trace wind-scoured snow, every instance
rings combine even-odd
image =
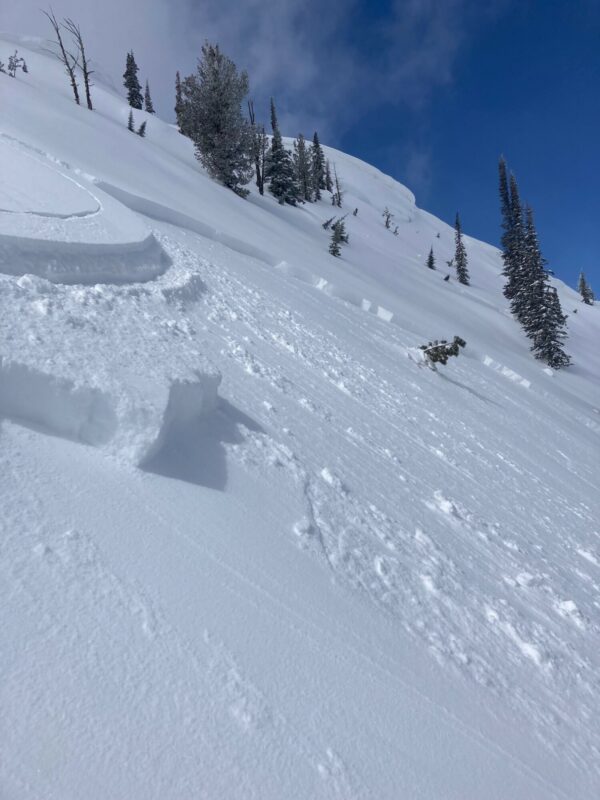
[[[290,209],[253,192],[246,202],[210,180],[195,160],[191,143],[158,118],[136,111],[136,123],[149,120],[145,140],[127,131],[128,105],[98,78],[93,113],[73,103],[60,65],[43,53],[43,42],[6,38],[0,53],[19,47],[31,71],[13,80],[0,74],[0,494],[0,795],[11,800],[43,799],[336,798],[451,800],[594,800],[600,792],[600,411],[599,312],[555,279],[568,322],[572,368],[555,372],[535,360],[502,295],[501,259],[496,248],[465,236],[473,286],[443,281],[453,250],[453,229],[417,207],[411,192],[371,166],[327,147],[343,184],[350,242],[338,260],[329,255],[322,223],[337,211],[326,201]],[[468,341],[460,356],[436,371],[426,368],[418,345],[456,334]],[[387,205],[399,235],[385,229],[381,215]],[[432,245],[439,269],[424,266]]]

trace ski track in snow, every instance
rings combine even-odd
[[[265,296],[223,268],[204,262],[201,280],[208,286],[207,319],[216,325],[227,346],[223,354],[234,361],[248,374],[267,384],[263,393],[276,391],[268,408],[277,408],[277,394],[292,400],[320,421],[327,433],[316,438],[328,442],[342,436],[358,449],[367,448],[385,456],[400,487],[406,492],[428,491],[423,503],[430,512],[430,525],[439,537],[441,530],[459,537],[452,542],[453,557],[428,534],[422,521],[411,525],[385,513],[380,507],[354,495],[329,468],[303,464],[287,443],[277,443],[260,434],[251,434],[244,444],[231,447],[236,457],[260,470],[265,464],[286,469],[305,495],[306,514],[293,529],[300,545],[321,554],[337,575],[360,587],[373,601],[398,618],[409,633],[425,640],[436,658],[504,696],[506,701],[540,718],[540,736],[549,726],[555,728],[554,748],[569,753],[564,734],[576,718],[589,717],[592,706],[583,705],[574,716],[572,699],[562,701],[559,686],[567,687],[575,670],[584,696],[598,697],[600,682],[590,659],[573,651],[573,644],[561,637],[556,615],[567,619],[577,628],[599,634],[599,627],[579,611],[574,601],[556,596],[551,585],[561,583],[560,569],[547,560],[548,572],[540,576],[535,586],[520,585],[519,579],[529,567],[518,547],[497,522],[484,520],[448,498],[433,484],[417,487],[402,457],[385,450],[382,431],[370,430],[367,442],[324,402],[315,402],[317,387],[300,390],[290,377],[295,371],[289,363],[279,371],[272,366],[278,359],[260,359],[258,343],[275,348],[303,367],[321,371],[334,391],[341,391],[358,404],[377,410],[382,419],[407,418],[405,399],[397,397],[383,375],[376,377],[366,364],[358,363],[337,343],[302,322],[298,314],[272,305]],[[496,652],[509,649],[506,662],[517,670],[541,669],[549,712],[498,667]],[[404,429],[401,437],[422,455],[441,460],[443,470],[455,469],[461,479],[476,483],[476,477],[460,465],[460,460],[445,454],[444,433],[436,447]],[[528,622],[520,607],[537,600],[536,622]],[[470,593],[470,577],[476,568],[478,581],[488,592]],[[514,484],[536,477],[518,470]],[[485,647],[470,648],[469,642],[484,640]],[[582,761],[573,753],[574,765],[583,769]],[[348,481],[360,486],[359,473]],[[596,742],[591,751],[594,758],[600,753]],[[426,430],[428,426],[415,424],[416,430]],[[174,246],[164,240],[167,251]],[[559,514],[573,513],[570,507]],[[489,468],[489,460],[479,459]]]

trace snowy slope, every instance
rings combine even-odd
[[[328,148],[344,185],[350,245],[334,260],[321,224],[334,213],[327,202],[291,209],[254,193],[245,202],[211,181],[194,160],[191,144],[164,122],[149,116],[146,140],[126,131],[128,107],[109,86],[94,86],[95,113],[74,106],[61,67],[42,52],[42,42],[18,41],[31,72],[14,80],[0,74],[0,499],[0,610],[0,796],[11,799],[364,798],[591,800],[600,794],[600,533],[598,493],[600,414],[599,310],[581,305],[574,291],[556,281],[568,319],[573,367],[555,374],[534,360],[502,297],[499,252],[467,236],[472,287],[442,281],[453,250],[453,230],[417,206],[410,191],[367,164]],[[468,340],[464,354],[436,373],[420,364],[418,344],[456,333]],[[386,205],[394,212],[399,236],[384,229],[381,213]],[[440,269],[424,268],[431,245]],[[0,41],[0,54],[15,48],[11,37]]]

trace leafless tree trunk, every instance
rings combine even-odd
[[[89,67],[89,62],[86,56],[82,35],[79,26],[70,18],[64,19],[64,27],[71,35],[77,47],[79,55],[77,63],[81,68],[83,75],[86,96],[87,106],[89,110],[93,110],[90,88],[90,77],[93,73]]]
[[[60,31],[60,26],[51,8],[49,12],[43,11],[44,15],[48,18],[56,36],[56,41],[55,43],[58,47],[60,52],[54,54],[63,64],[69,77],[75,100],[78,105],[80,105],[79,91],[76,78],[75,69],[77,61],[71,54],[66,51]]]

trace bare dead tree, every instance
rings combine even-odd
[[[87,106],[89,110],[93,110],[90,88],[90,76],[94,73],[90,69],[90,65],[85,52],[84,44],[80,28],[71,18],[65,18],[63,26],[71,35],[78,51],[78,56],[75,63],[81,68],[83,76],[86,96]]]
[[[74,96],[75,102],[80,105],[79,91],[76,77],[75,68],[77,64],[77,59],[71,54],[66,51],[62,37],[59,24],[51,7],[49,11],[42,11],[48,19],[54,31],[56,38],[55,44],[59,49],[59,53],[52,52],[63,64],[70,80],[71,86]]]

